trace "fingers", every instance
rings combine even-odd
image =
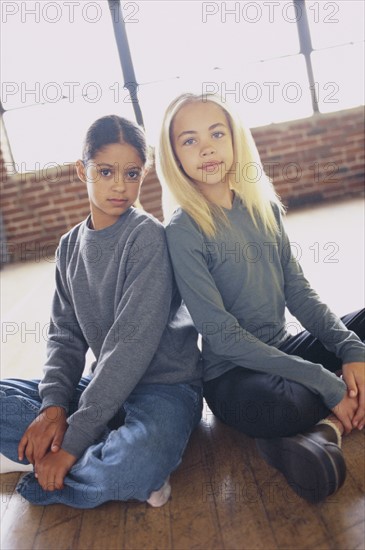
[[[34,452],[34,448],[32,443],[28,438],[26,434],[24,434],[19,443],[18,448],[18,460],[23,461],[25,457],[29,462],[30,463],[34,465],[35,461]]]
[[[358,410],[353,420],[352,424],[354,428],[359,428],[357,429],[362,430],[364,426],[364,422],[365,420],[364,415],[364,411],[362,410]]]
[[[35,475],[38,480],[39,483],[44,490],[54,490],[54,487],[53,478],[51,478],[50,472],[48,467],[40,462],[40,463],[36,465],[35,471]]]
[[[41,464],[36,470],[36,474],[35,475],[39,483],[44,490],[49,491],[59,490],[64,488],[64,478],[65,474],[64,471],[47,465],[47,466]]]
[[[47,473],[38,473],[37,477],[38,481],[38,482],[42,488],[43,489],[47,491],[53,491],[57,489],[55,482],[53,475],[51,478]]]
[[[344,416],[338,417],[341,422],[342,422],[344,429],[345,434],[347,435],[352,431],[353,427],[352,422],[350,417],[346,415],[342,415]]]
[[[349,396],[353,395],[357,396],[357,406],[352,421],[352,426],[355,428],[363,429],[365,418],[365,393],[362,388],[358,383],[359,382],[351,372],[347,377],[346,381],[348,388],[348,394]]]
[[[54,481],[54,488],[57,490],[63,489],[64,487],[64,476],[61,474],[59,473],[55,476]]]
[[[346,383],[348,389],[347,394],[351,399],[353,395],[357,401],[352,420],[352,426],[361,430],[364,428],[365,422],[365,362],[353,362],[343,364],[343,378]]]
[[[35,463],[39,462],[46,454],[48,450],[48,444],[46,440],[41,440],[36,442],[37,444],[36,450],[34,452],[34,459]]]
[[[63,429],[58,429],[56,432],[51,445],[51,451],[54,452],[58,452],[61,447],[63,440],[65,432],[66,431],[62,428]]]
[[[358,389],[355,377],[354,377],[353,373],[349,372],[346,376],[345,380],[349,397],[356,397],[358,393]]]
[[[365,396],[364,392],[360,392],[359,400],[359,404],[352,422],[354,427],[359,429],[360,430],[364,429],[365,417]]]
[[[32,443],[33,442],[28,442],[27,446],[25,450],[25,455],[27,459],[29,462],[30,463],[34,465],[36,460],[35,458],[34,447]]]
[[[41,486],[44,490],[52,492],[52,491],[59,490],[64,488],[63,477],[54,478],[53,477],[51,482],[50,478],[43,478],[42,476],[38,476],[38,481]]]
[[[19,459],[22,460],[25,454],[29,461],[33,463],[38,462],[43,459],[47,452],[51,449],[56,453],[60,449],[67,426],[65,414],[65,411],[59,407],[50,407],[42,413],[31,423],[21,440],[18,447]]]
[[[52,491],[64,488],[64,479],[70,469],[77,460],[77,458],[64,450],[60,449],[60,451],[55,453],[49,452],[46,455],[39,463],[37,463],[35,468],[38,481],[42,488],[47,491]]]
[[[349,398],[346,394],[344,398],[335,408],[331,409],[335,416],[339,419],[342,424],[344,428],[344,433],[348,434],[352,431],[353,427],[353,420],[357,407],[358,403],[356,398]]]
[[[25,448],[26,448],[28,440],[25,434],[24,434],[21,439],[18,446],[18,458],[21,462],[24,458]]]

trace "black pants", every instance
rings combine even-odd
[[[307,430],[320,420],[328,416],[331,412],[325,405],[319,395],[314,393],[303,385],[276,375],[258,372],[240,367],[236,367],[216,378],[204,383],[204,396],[212,412],[223,422],[250,436],[255,437],[267,438],[289,436]],[[327,351],[321,343],[306,330],[292,337],[279,349],[287,354],[299,356],[306,360],[321,364],[327,369],[334,372],[342,368],[342,362],[332,353]],[[359,336],[361,340],[365,341],[365,309],[342,317],[344,324]]]

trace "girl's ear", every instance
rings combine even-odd
[[[76,161],[76,171],[78,176],[81,181],[85,183],[87,182],[85,166],[82,160],[81,161],[80,159]]]

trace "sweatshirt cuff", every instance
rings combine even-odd
[[[346,363],[357,362],[365,362],[365,345],[359,343],[359,346],[346,352],[341,359],[344,365]]]
[[[70,424],[64,437],[61,447],[63,449],[74,456],[80,458],[84,452],[94,441],[94,439],[89,437],[90,435],[80,430],[75,430]]]
[[[332,393],[324,399],[325,404],[329,409],[333,409],[344,397],[346,393],[347,389],[346,384],[339,377],[338,379],[339,385],[335,392]]]
[[[43,397],[41,407],[39,411],[39,415],[45,409],[52,406],[56,406],[64,408],[67,414],[69,411],[69,406],[68,401],[65,397],[64,395],[60,394],[53,393],[51,394]]]

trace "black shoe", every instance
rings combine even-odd
[[[341,448],[337,445],[337,434],[331,426],[324,424],[319,424],[310,431],[290,437],[286,437],[270,439],[256,439],[256,444],[261,456],[271,465],[277,469],[283,474],[294,491],[301,497],[311,503],[318,503],[334,493],[343,485],[346,475],[346,466]]]

